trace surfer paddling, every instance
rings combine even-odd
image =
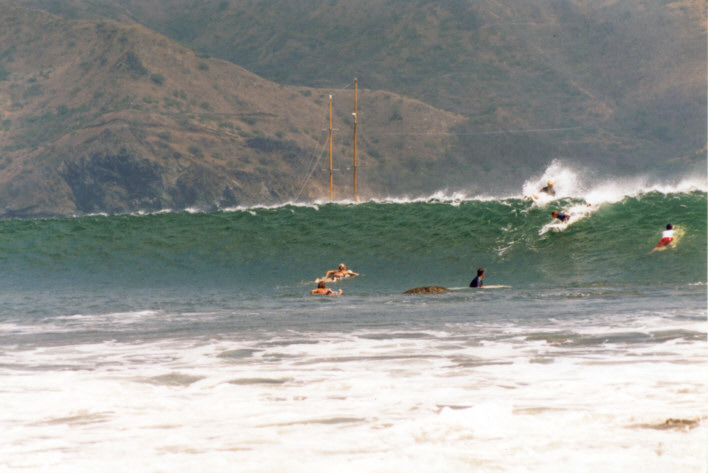
[[[327,271],[324,277],[320,281],[331,282],[335,282],[342,278],[346,278],[354,276],[358,276],[359,274],[353,271],[348,269],[344,263],[340,263],[337,269]]]
[[[570,219],[571,215],[562,211],[552,210],[551,215],[554,219],[558,219],[562,222],[567,223]]]
[[[653,252],[663,248],[668,247],[674,242],[675,232],[671,223],[666,225],[665,229],[662,233],[662,237],[655,247],[652,251]]]
[[[325,281],[320,280],[318,284],[317,288],[311,290],[310,295],[325,295],[330,296],[337,295],[341,295],[343,291],[340,289],[336,292],[331,289],[326,287]]]

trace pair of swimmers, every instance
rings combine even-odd
[[[326,287],[326,282],[336,282],[341,279],[359,275],[360,274],[348,269],[344,263],[340,263],[337,269],[327,271],[324,278],[315,279],[318,284],[317,288],[310,291],[312,295],[342,295],[342,288],[335,292],[331,289]]]

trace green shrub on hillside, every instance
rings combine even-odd
[[[29,87],[23,92],[23,98],[26,99],[32,97],[36,97],[42,95],[42,89],[40,85],[38,84],[34,84]]]
[[[183,107],[182,103],[167,97],[164,97],[163,102],[164,102],[164,106],[168,108],[173,107],[181,111],[182,111]]]
[[[188,147],[188,151],[194,156],[199,158],[203,157],[203,153],[202,148],[196,145],[191,145]]]
[[[389,122],[397,121],[401,121],[403,120],[403,116],[402,116],[399,108],[395,105],[394,106],[392,112],[389,118]]]
[[[150,77],[151,81],[160,86],[164,84],[165,78],[161,73],[154,73],[150,75]]]

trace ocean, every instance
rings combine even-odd
[[[699,184],[633,185],[621,181],[580,191],[561,177],[557,198],[536,203],[518,195],[489,197],[440,194],[426,197],[331,203],[297,203],[206,212],[191,211],[0,221],[0,472],[561,472],[706,472],[708,467],[707,221],[705,178]],[[335,297],[309,295],[315,279],[342,262],[361,275],[328,285],[344,293]],[[682,235],[674,248],[651,253],[667,222],[678,227]],[[432,295],[403,295],[404,290],[427,285],[445,286],[452,292]],[[552,225],[549,211],[562,208],[573,215],[569,225]],[[467,288],[478,267],[486,269],[485,289]]]

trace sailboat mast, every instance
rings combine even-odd
[[[353,117],[354,115],[353,134],[353,199],[355,202],[358,200],[357,193],[357,131],[358,119],[357,110],[358,92],[358,88],[357,77],[354,80],[354,110]]]
[[[333,158],[332,151],[333,153],[333,148],[332,109],[332,95],[329,95],[329,197],[331,202],[333,199]]]

